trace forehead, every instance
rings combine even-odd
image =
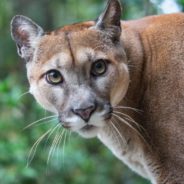
[[[79,59],[80,61],[80,58],[88,57],[92,57],[94,54],[94,52],[104,53],[111,44],[110,40],[104,37],[100,31],[97,31],[93,29],[83,28],[84,27],[80,28],[83,29],[81,31],[78,25],[76,29],[74,24],[72,27],[68,26],[63,28],[50,33],[50,34],[43,36],[40,42],[39,46],[37,50],[37,61],[39,61],[39,63],[44,63],[48,61],[52,58],[58,55],[59,56],[63,55],[66,61],[66,56],[68,56],[68,60],[72,60],[74,62]]]

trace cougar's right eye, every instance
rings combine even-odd
[[[49,84],[56,85],[61,84],[63,81],[64,80],[63,77],[59,71],[55,70],[51,70],[47,72],[46,75],[46,79]]]

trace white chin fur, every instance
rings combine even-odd
[[[64,120],[67,122],[70,122],[71,130],[71,131],[76,132],[81,136],[85,138],[92,138],[96,137],[100,129],[105,125],[105,121],[103,120],[102,115],[105,113],[103,112],[99,113],[95,113],[94,116],[93,114],[90,120],[89,125],[95,126],[93,128],[87,129],[83,129],[87,124],[80,118],[77,116],[70,117]]]
[[[98,133],[99,129],[100,128],[94,127],[93,129],[89,130],[81,130],[77,131],[78,134],[84,138],[88,138],[87,139],[96,137]]]

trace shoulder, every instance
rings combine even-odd
[[[173,14],[168,14],[158,15],[148,16],[140,19],[127,21],[123,21],[121,22],[122,26],[122,29],[132,29],[136,31],[144,31],[148,29],[152,29],[160,27],[172,27],[179,26],[183,27],[184,25],[184,13],[175,13]]]

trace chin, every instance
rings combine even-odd
[[[83,128],[76,132],[79,134],[79,135],[83,137],[88,139],[91,138],[97,137],[97,133],[98,134],[100,128],[98,127],[93,126],[89,125],[90,126],[87,126]]]

